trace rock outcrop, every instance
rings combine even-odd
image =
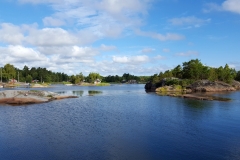
[[[77,96],[67,95],[62,96],[53,92],[45,91],[32,90],[28,91],[24,90],[6,90],[0,92],[0,103],[5,104],[17,105],[24,104],[28,104],[41,103],[48,102],[54,100],[68,98],[77,98]]]
[[[155,92],[156,90],[156,85],[150,81],[151,82],[146,83],[145,88],[146,91],[149,92]]]
[[[240,90],[240,82],[238,81],[233,80],[231,84],[236,90]]]
[[[194,92],[213,92],[230,91],[234,91],[236,90],[232,85],[219,81],[212,82],[208,80],[201,80],[194,82],[194,83],[187,87],[187,88],[192,90]]]

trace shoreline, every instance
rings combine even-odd
[[[24,90],[3,90],[5,91],[0,91],[0,104],[17,105],[31,104],[42,103],[50,102],[50,101],[63,99],[70,98],[78,98],[78,96],[68,95],[60,95],[56,93],[47,91],[40,91],[32,90],[28,91]]]

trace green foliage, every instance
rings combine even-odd
[[[9,64],[7,64],[3,67],[2,74],[3,78],[5,81],[9,81],[8,80],[16,77],[16,71],[13,65]]]
[[[97,84],[95,85],[97,86],[110,86],[110,83],[99,83]]]
[[[32,67],[31,69],[27,66],[25,65],[22,70],[18,69],[19,68],[14,68],[14,66],[9,64],[6,64],[3,69],[3,80],[6,81],[13,78],[18,79],[19,77],[19,81],[23,82],[25,81],[29,81],[29,76],[33,77],[32,78],[32,80],[37,80],[40,82],[58,82],[67,81],[69,78],[67,74],[57,72],[57,73],[50,71],[45,68],[43,68],[37,67],[39,68]],[[27,78],[28,76],[28,80]]]
[[[165,85],[179,85],[180,84],[180,80],[176,79],[166,79]]]
[[[172,85],[174,86],[174,90],[177,91],[182,91],[183,87],[180,85]]]
[[[101,75],[98,73],[90,72],[92,73],[88,73],[90,74],[86,77],[87,81],[87,82],[91,83],[95,83],[93,82],[96,81],[98,78],[100,80],[101,79]]]
[[[83,72],[79,73],[79,74],[75,76],[73,74],[71,77],[71,81],[70,79],[71,83],[76,84],[77,84],[84,81],[84,77],[82,73]]]
[[[184,90],[186,87],[194,82],[194,80],[188,79],[182,79],[179,84],[180,85],[183,87]]]
[[[217,74],[218,70],[215,68],[211,68],[210,67],[209,72],[208,80],[212,81],[216,81],[218,78],[218,72]]]
[[[223,67],[221,66],[218,68],[214,68],[203,65],[198,59],[194,59],[187,62],[184,62],[182,67],[179,65],[174,68],[175,69],[165,71],[164,73],[160,72],[159,75],[155,74],[151,76],[150,80],[157,85],[159,84],[172,85],[180,85],[183,87],[185,87],[197,80],[206,79],[210,80],[211,81],[217,81],[215,80],[223,81],[227,83],[231,83],[233,79],[235,79],[240,80],[240,73],[235,71],[235,69],[230,68],[227,64]],[[164,80],[165,83],[160,83]]]
[[[177,66],[172,70],[172,74],[173,76],[181,79],[182,77],[182,67],[179,65]]]
[[[236,74],[235,80],[240,81],[240,72],[239,70]]]
[[[237,74],[235,70],[230,68],[229,67],[227,63],[224,68],[222,66],[217,69],[218,79],[218,80],[223,81],[227,83],[231,83],[234,78],[235,78]]]
[[[183,65],[183,71],[182,69],[183,74],[183,78],[186,79],[193,79],[197,80],[203,78],[204,75],[206,71],[203,70],[205,69],[203,65],[200,61],[201,60],[196,59],[195,60],[191,60],[188,62],[184,62]]]
[[[31,75],[27,75],[26,80],[27,83],[31,83],[32,81],[32,76]]]

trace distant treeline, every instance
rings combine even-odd
[[[203,65],[199,59],[195,59],[187,62],[185,62],[181,65],[177,65],[176,67],[171,70],[168,70],[164,72],[165,73],[161,72],[159,74],[155,74],[149,79],[154,83],[158,83],[164,80],[169,84],[166,85],[175,84],[179,84],[184,86],[184,85],[192,83],[194,81],[203,79],[207,79],[211,81],[223,81],[227,83],[231,83],[233,79],[240,81],[240,71],[237,72],[235,69],[230,68],[228,64],[227,64],[223,67],[221,66],[217,68],[207,66]]]
[[[111,83],[134,82],[138,82],[143,83],[148,81],[152,81],[153,83],[157,83],[165,79],[170,84],[187,83],[187,84],[197,80],[203,79],[207,79],[211,81],[217,81],[215,80],[223,81],[229,83],[234,79],[240,81],[240,71],[236,71],[235,69],[230,68],[227,63],[224,67],[221,66],[217,68],[207,66],[203,65],[199,59],[194,59],[187,62],[183,62],[183,65],[178,65],[174,68],[172,70],[168,70],[164,72],[160,72],[159,74],[155,74],[151,76],[135,76],[128,73],[125,73],[121,76],[116,75],[102,76],[98,73],[91,72],[88,76],[85,76],[81,73],[74,75],[70,76],[64,73],[57,72],[53,72],[45,68],[37,67],[39,68],[34,67],[30,68],[25,65],[22,70],[17,68],[10,64],[7,64],[3,67],[1,67],[1,77],[3,82],[7,82],[11,79],[19,80],[21,82],[27,82],[29,83],[36,79],[39,82],[70,82],[76,84],[83,82],[87,82],[92,83],[98,80],[105,82]]]
[[[114,83],[129,82],[130,80],[134,80],[138,82],[145,82],[149,81],[150,77],[151,76],[135,76],[128,73],[125,73],[121,76],[116,75],[114,76],[110,76],[112,75],[106,76],[107,77],[102,76],[98,73],[91,72],[88,76],[85,76],[81,73],[80,73],[76,75],[72,75],[70,76],[64,73],[57,72],[53,72],[45,68],[37,67],[39,68],[34,67],[30,68],[29,67],[25,65],[22,70],[14,67],[14,66],[10,64],[7,64],[3,67],[1,67],[1,77],[3,82],[7,82],[12,79],[16,80],[20,80],[18,81],[23,82],[31,83],[32,81],[36,82],[70,82],[74,84],[77,84],[83,82],[87,82],[92,83],[96,81],[97,80],[104,82],[110,82]]]
[[[69,77],[67,74],[62,73],[58,72],[54,72],[50,71],[45,68],[37,67],[39,68],[33,67],[30,69],[26,64],[22,70],[14,67],[14,66],[10,64],[6,64],[2,69],[1,67],[2,72],[1,70],[2,75],[1,75],[3,83],[4,82],[8,82],[8,81],[13,79],[18,80],[21,82],[27,82],[29,83],[33,81],[34,80],[40,82],[58,82],[67,81]]]

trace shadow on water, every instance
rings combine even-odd
[[[197,100],[191,99],[183,99],[183,104],[188,107],[198,109],[202,109],[207,108],[211,106],[211,103],[208,103],[208,101]]]
[[[58,91],[54,93],[61,94],[65,94],[67,92],[65,91]]]
[[[89,89],[88,94],[91,96],[99,94],[102,94],[102,91],[90,90]]]
[[[77,96],[83,96],[84,92],[85,91],[72,91],[73,94]]]

